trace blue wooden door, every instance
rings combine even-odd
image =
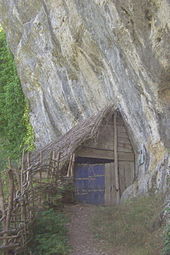
[[[90,164],[92,165],[77,165],[75,169],[75,185],[76,193],[75,191],[76,200],[80,202],[94,204],[104,204],[105,179],[104,172],[105,168],[104,164],[96,165]]]

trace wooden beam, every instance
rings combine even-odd
[[[79,151],[77,152],[77,156],[82,157],[92,158],[105,159],[114,160],[114,155],[113,150],[109,150],[94,148],[88,147],[84,147]],[[134,153],[128,149],[122,147],[120,148],[117,143],[118,159],[120,161],[134,161]]]
[[[116,194],[116,199],[118,204],[120,201],[120,192],[119,177],[118,161],[118,151],[117,153],[118,148],[117,133],[117,113],[115,110],[114,117],[114,162],[115,178]]]
[[[123,161],[134,162],[134,153],[132,152],[124,152],[118,151],[118,161]]]
[[[80,157],[98,158],[103,159],[109,159],[113,160],[113,150],[109,150],[94,148],[87,147],[83,147],[80,151],[77,152],[77,155]]]

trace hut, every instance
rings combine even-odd
[[[82,121],[57,141],[47,145],[40,151],[34,154],[31,159],[32,163],[32,168],[42,167],[46,165],[51,151],[54,151],[56,156],[60,154],[60,168],[62,168],[65,175],[72,178],[75,186],[75,199],[80,202],[84,203],[113,205],[111,204],[119,203],[121,196],[125,189],[133,183],[135,178],[135,153],[132,140],[125,122],[120,112],[113,107],[115,106],[109,106],[97,114]],[[39,152],[41,155],[41,167],[39,164]]]

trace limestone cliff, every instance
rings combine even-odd
[[[170,7],[170,0],[56,0],[0,0],[0,21],[7,33],[9,45],[14,55],[24,92],[30,101],[31,109],[31,121],[35,131],[37,144],[39,148],[67,131],[81,119],[87,117],[113,102],[120,109],[131,132],[138,157],[138,183],[135,187],[141,192],[155,187],[160,189],[165,188],[166,173],[168,172],[167,153],[166,147],[170,147],[170,78],[168,73],[170,65],[168,61],[170,53],[169,47]]]

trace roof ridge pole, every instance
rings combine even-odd
[[[118,145],[117,136],[117,111],[115,111],[114,114],[114,162],[115,178],[116,194],[116,199],[118,205],[120,201],[120,192],[119,177],[118,161],[118,154],[117,149]]]

